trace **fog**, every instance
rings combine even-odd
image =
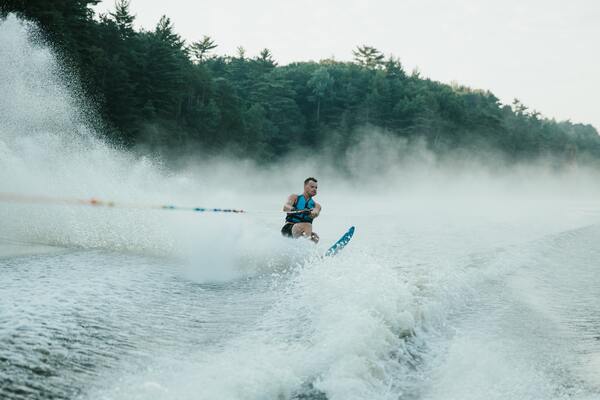
[[[342,155],[320,148],[309,154],[296,154],[269,165],[221,156],[197,156],[179,160],[176,169],[157,157],[136,154],[105,143],[92,105],[82,98],[75,79],[49,49],[30,34],[33,28],[11,16],[0,24],[0,255],[2,269],[0,334],[8,339],[0,349],[0,359],[7,360],[7,391],[26,389],[42,397],[72,397],[96,399],[253,399],[276,398],[397,399],[400,395],[425,399],[596,399],[598,391],[597,288],[597,251],[600,189],[595,168],[574,164],[560,168],[550,159],[511,165],[500,157],[462,154],[438,157],[421,142],[408,142],[376,129],[365,129],[363,139]],[[282,204],[290,193],[301,193],[304,178],[317,177],[323,211],[314,224],[322,243],[284,239],[279,232],[283,222]],[[335,258],[321,255],[351,224],[357,227],[351,243]],[[159,209],[160,205],[245,209],[247,213],[201,213],[180,209]],[[88,205],[91,198],[114,203],[115,207]]]
[[[203,260],[208,265],[227,260],[234,269],[236,258],[258,258],[258,265],[273,255],[295,248],[278,235],[284,216],[280,209],[289,193],[301,193],[303,179],[312,175],[320,181],[317,199],[324,209],[314,226],[322,238],[322,247],[333,241],[349,226],[373,218],[401,216],[407,226],[455,221],[467,225],[480,222],[517,224],[539,218],[551,229],[554,217],[564,221],[565,215],[593,214],[599,189],[596,170],[579,165],[556,168],[551,159],[513,165],[491,154],[479,155],[459,154],[439,158],[421,142],[409,142],[375,128],[365,128],[361,141],[342,154],[331,153],[326,146],[307,153],[291,155],[273,164],[259,165],[252,161],[215,156],[198,156],[179,160],[176,170],[156,157],[134,154],[104,142],[92,105],[81,96],[76,81],[52,51],[39,40],[32,26],[9,16],[0,26],[0,162],[2,238],[25,243],[138,252]],[[185,207],[212,207],[245,209],[245,214],[201,214],[188,211],[143,209],[167,204]],[[52,204],[42,197],[70,200],[94,198],[127,206],[114,208]],[[40,199],[35,203],[9,202],[5,194],[25,195]]]

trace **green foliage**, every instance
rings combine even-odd
[[[357,63],[362,66],[369,69],[381,68],[384,64],[384,55],[380,51],[373,47],[365,45],[359,46],[353,52],[354,58]]]
[[[333,84],[334,80],[330,75],[326,68],[322,67],[314,71],[307,83],[308,87],[312,89],[312,92],[317,104],[316,113],[316,121],[318,125],[320,121],[320,108],[322,99],[326,96],[327,92]]]
[[[118,0],[115,4],[115,11],[109,14],[114,21],[121,35],[125,37],[132,35],[134,33],[133,28],[133,24],[135,17],[131,15],[129,11],[130,1],[128,0]]]
[[[160,19],[154,31],[156,38],[169,46],[174,49],[182,49],[184,42],[179,35],[174,32],[174,26],[169,18],[163,15]]]
[[[203,36],[203,38],[199,41],[192,43],[189,48],[189,52],[194,60],[198,63],[204,62],[206,56],[210,51],[215,49],[218,45],[208,36]]]
[[[63,0],[51,2],[39,0],[4,0],[0,6],[1,13],[15,12],[23,17],[37,21],[49,40],[80,76],[89,96],[97,101],[101,113],[108,125],[107,138],[127,146],[143,145],[159,151],[220,152],[227,150],[236,154],[269,162],[290,152],[327,145],[332,151],[340,154],[360,138],[365,126],[377,126],[406,141],[423,141],[439,155],[457,150],[469,155],[494,150],[513,162],[548,155],[564,162],[579,160],[598,160],[600,156],[600,137],[592,126],[546,119],[517,100],[510,106],[501,104],[492,93],[455,85],[448,85],[422,78],[416,69],[408,76],[398,58],[386,57],[372,46],[359,46],[354,50],[355,62],[338,62],[334,60],[294,63],[279,67],[270,50],[265,49],[253,58],[240,46],[235,56],[210,55],[217,45],[208,35],[188,46],[176,32],[170,19],[163,15],[153,31],[136,31],[133,25],[135,18],[129,11],[129,0],[117,0],[114,12],[96,17],[89,7],[99,0]]]

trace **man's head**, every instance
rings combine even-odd
[[[304,192],[310,196],[310,197],[314,197],[317,193],[317,181],[314,177],[310,177],[304,180]]]

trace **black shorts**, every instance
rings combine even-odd
[[[292,232],[292,230],[294,223],[287,223],[282,227],[281,232],[281,234],[286,237],[293,237]]]

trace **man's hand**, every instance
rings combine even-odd
[[[310,210],[310,217],[314,219],[315,218],[319,215],[319,210],[315,208],[311,209]]]

